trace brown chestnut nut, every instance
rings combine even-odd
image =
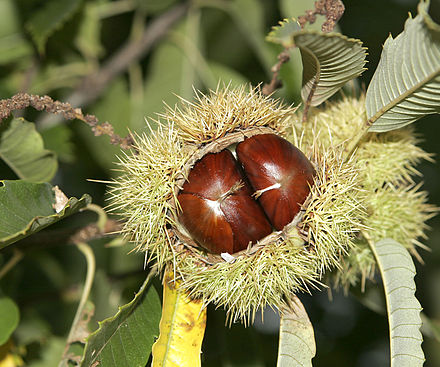
[[[260,134],[247,139],[237,145],[236,152],[239,161],[243,166],[246,175],[255,191],[255,195],[262,206],[267,216],[275,229],[280,230],[294,219],[310,192],[310,187],[313,183],[314,169],[311,163],[303,153],[288,141],[274,134]]]
[[[246,249],[250,242],[255,242],[271,233],[272,228],[259,204],[252,197],[252,191],[238,164],[229,150],[225,150],[218,153],[209,153],[196,163],[190,172],[188,178],[178,196],[178,200],[182,209],[178,219],[186,228],[194,240],[201,246],[213,253],[219,254],[224,252],[233,253]]]

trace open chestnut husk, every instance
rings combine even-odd
[[[357,150],[347,157],[347,143],[353,139],[353,132],[365,128],[365,98],[347,98],[312,111],[308,122],[304,122],[294,109],[255,90],[242,87],[230,89],[226,88],[198,96],[195,102],[182,102],[177,108],[166,111],[156,129],[138,136],[134,135],[135,152],[120,157],[121,175],[116,178],[109,192],[113,210],[124,218],[123,232],[139,251],[144,251],[146,263],[155,264],[161,272],[169,266],[192,298],[201,299],[205,305],[212,303],[225,309],[231,321],[251,321],[257,309],[268,307],[280,308],[290,295],[319,287],[325,273],[338,284],[347,287],[374,277],[375,261],[363,233],[367,233],[374,241],[384,238],[393,238],[412,251],[426,229],[425,221],[431,217],[434,209],[427,203],[427,195],[410,181],[417,162],[431,157],[416,145],[419,140],[411,128],[380,134],[370,134],[361,141]],[[253,240],[246,250],[226,256],[213,254],[211,249],[202,248],[201,241],[184,229],[178,197],[184,186],[195,182],[190,171],[210,153],[215,154],[236,144],[243,150],[262,134],[281,136],[298,148],[312,163],[315,172],[308,196],[295,218],[281,230],[276,231],[267,207],[262,210],[274,231],[260,240]],[[239,196],[241,185],[228,178],[224,192],[216,199],[226,203],[226,199]],[[268,186],[250,188],[251,200],[260,205]],[[232,164],[244,172],[242,182],[252,186],[250,175],[241,167],[246,165],[246,160]],[[200,216],[189,216],[196,226],[201,222]],[[268,152],[267,160],[275,157],[270,148],[261,150]],[[225,231],[218,230],[214,237],[221,239]],[[206,178],[202,173],[199,183],[203,185]],[[285,207],[269,200],[273,207]]]
[[[259,134],[246,139],[238,144],[236,149],[237,162],[230,151],[226,149],[220,152],[207,154],[195,164],[177,198],[182,209],[178,218],[196,243],[210,252],[216,254],[227,252],[231,254],[246,249],[251,243],[255,243],[271,233],[272,229],[281,230],[294,219],[310,192],[310,186],[313,182],[314,168],[302,152],[286,140],[274,134]]]

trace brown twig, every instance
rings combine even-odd
[[[265,83],[262,89],[262,94],[267,95],[271,95],[274,91],[282,86],[282,82],[281,81],[278,77],[279,77],[280,70],[283,64],[290,60],[290,57],[287,49],[284,49],[278,56],[278,62],[273,66],[271,70],[273,74],[270,83]]]
[[[78,119],[88,124],[92,129],[95,136],[106,135],[110,136],[110,142],[115,145],[119,145],[124,149],[132,148],[133,140],[130,134],[125,139],[114,133],[113,127],[109,122],[100,123],[94,115],[83,115],[81,109],[71,107],[76,106],[85,107],[97,98],[113,79],[125,71],[132,63],[141,58],[167,33],[168,29],[186,14],[189,4],[185,3],[176,6],[161,15],[150,24],[139,39],[129,41],[106,62],[101,69],[92,73],[85,77],[73,93],[65,98],[69,103],[54,101],[48,96],[41,97],[20,93],[7,100],[0,101],[0,121],[11,114],[12,110],[18,110],[30,106],[54,114],[62,115],[66,120]],[[48,122],[51,118],[42,118],[42,125]]]
[[[67,120],[71,120],[78,119],[90,126],[95,136],[106,135],[110,136],[110,143],[116,145],[120,145],[122,149],[127,149],[131,148],[133,141],[131,134],[124,138],[122,138],[114,132],[113,126],[108,122],[100,123],[94,115],[83,114],[81,108],[73,108],[69,103],[65,103],[58,101],[54,101],[50,96],[44,96],[32,95],[25,93],[19,93],[8,99],[0,100],[0,121],[10,116],[14,110],[21,110],[30,106],[39,111],[46,111],[47,113],[61,115]]]
[[[323,32],[331,32],[334,28],[338,20],[340,19],[344,12],[345,8],[341,0],[320,0],[315,2],[315,10],[307,10],[305,15],[298,17],[298,21],[303,29],[307,22],[313,24],[316,20],[316,15],[324,15],[326,19],[321,28]]]

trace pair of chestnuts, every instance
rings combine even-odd
[[[250,243],[255,243],[271,233],[274,229],[279,231],[294,219],[309,194],[315,172],[311,163],[303,153],[288,141],[274,134],[261,134],[246,139],[236,146],[236,159],[230,150],[226,149],[217,153],[208,153],[194,165],[177,198],[181,207],[181,211],[178,218],[191,236],[202,247],[213,254],[235,253],[247,248]]]

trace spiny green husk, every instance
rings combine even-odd
[[[335,277],[337,283],[346,286],[373,275],[374,259],[362,234],[368,232],[371,238],[394,237],[398,240],[406,235],[405,245],[412,247],[426,230],[425,222],[432,214],[432,208],[426,204],[426,195],[412,186],[411,176],[416,173],[414,165],[422,159],[431,159],[428,155],[415,145],[418,141],[410,128],[384,134],[368,134],[351,157],[347,157],[344,148],[365,121],[364,99],[345,98],[340,102],[312,111],[308,122],[303,123],[293,109],[263,96],[256,90],[225,88],[205,96],[198,94],[196,103],[184,101],[174,109],[168,108],[157,131],[135,138],[136,154],[123,156],[120,160],[122,174],[112,185],[113,210],[119,211],[125,220],[123,232],[134,242],[136,249],[148,252],[148,261],[155,261],[160,269],[171,264],[183,285],[193,297],[202,299],[206,304],[212,302],[228,311],[231,321],[252,319],[257,308],[268,306],[277,308],[283,305],[284,297],[319,286],[326,270],[336,268]],[[174,220],[178,206],[176,194],[191,165],[200,153],[228,136],[241,135],[255,128],[268,128],[290,140],[308,156],[316,170],[316,177],[298,223],[261,241],[229,262],[220,259],[213,261],[205,252],[186,243],[178,234]],[[407,207],[394,205],[394,211],[385,210],[381,198],[389,205],[395,200],[406,203]],[[403,229],[403,235],[395,226],[396,220]]]
[[[174,123],[178,128],[180,136],[185,143],[201,144],[209,142],[224,136],[229,132],[246,129],[252,127],[267,126],[282,134],[286,126],[284,123],[286,119],[295,112],[294,108],[282,105],[279,101],[266,98],[255,89],[250,89],[247,94],[245,87],[234,89],[225,88],[209,95],[196,94],[196,102],[194,103],[181,99],[181,105],[174,108],[168,108],[165,114],[160,115],[164,120]]]
[[[420,185],[414,185],[413,176],[420,175],[415,166],[422,160],[432,161],[432,157],[416,145],[421,141],[411,126],[401,129],[384,133],[369,133],[359,143],[351,159],[355,162],[354,166],[359,172],[359,187],[364,193],[363,204],[368,214],[362,224],[361,233],[354,241],[355,245],[350,251],[347,257],[341,259],[341,265],[334,273],[335,284],[346,288],[351,285],[356,285],[360,279],[363,283],[374,276],[375,262],[367,241],[362,234],[366,234],[373,242],[385,238],[392,238],[401,243],[417,256],[415,246],[423,246],[418,240],[425,237],[425,232],[428,228],[425,222],[437,212],[436,208],[427,203],[427,192],[419,191]],[[364,98],[345,98],[339,102],[314,110],[309,118],[310,128],[305,130],[300,144],[308,146],[317,138],[326,150],[337,144],[348,145],[350,140],[366,121]],[[294,119],[293,136],[300,125],[298,120]]]
[[[353,239],[361,227],[366,214],[361,202],[364,193],[356,187],[358,174],[351,163],[342,164],[342,152],[329,151],[322,156],[318,154],[313,158],[317,172],[314,184],[300,225],[274,241],[266,244],[253,254],[239,256],[233,263],[221,262],[211,266],[201,266],[195,259],[178,265],[184,280],[184,285],[193,297],[204,298],[207,303],[212,302],[226,309],[233,322],[237,319],[252,320],[256,309],[267,306],[280,307],[283,303],[283,297],[301,291],[307,291],[321,284],[320,280],[325,271],[339,265],[340,258],[353,246]]]

